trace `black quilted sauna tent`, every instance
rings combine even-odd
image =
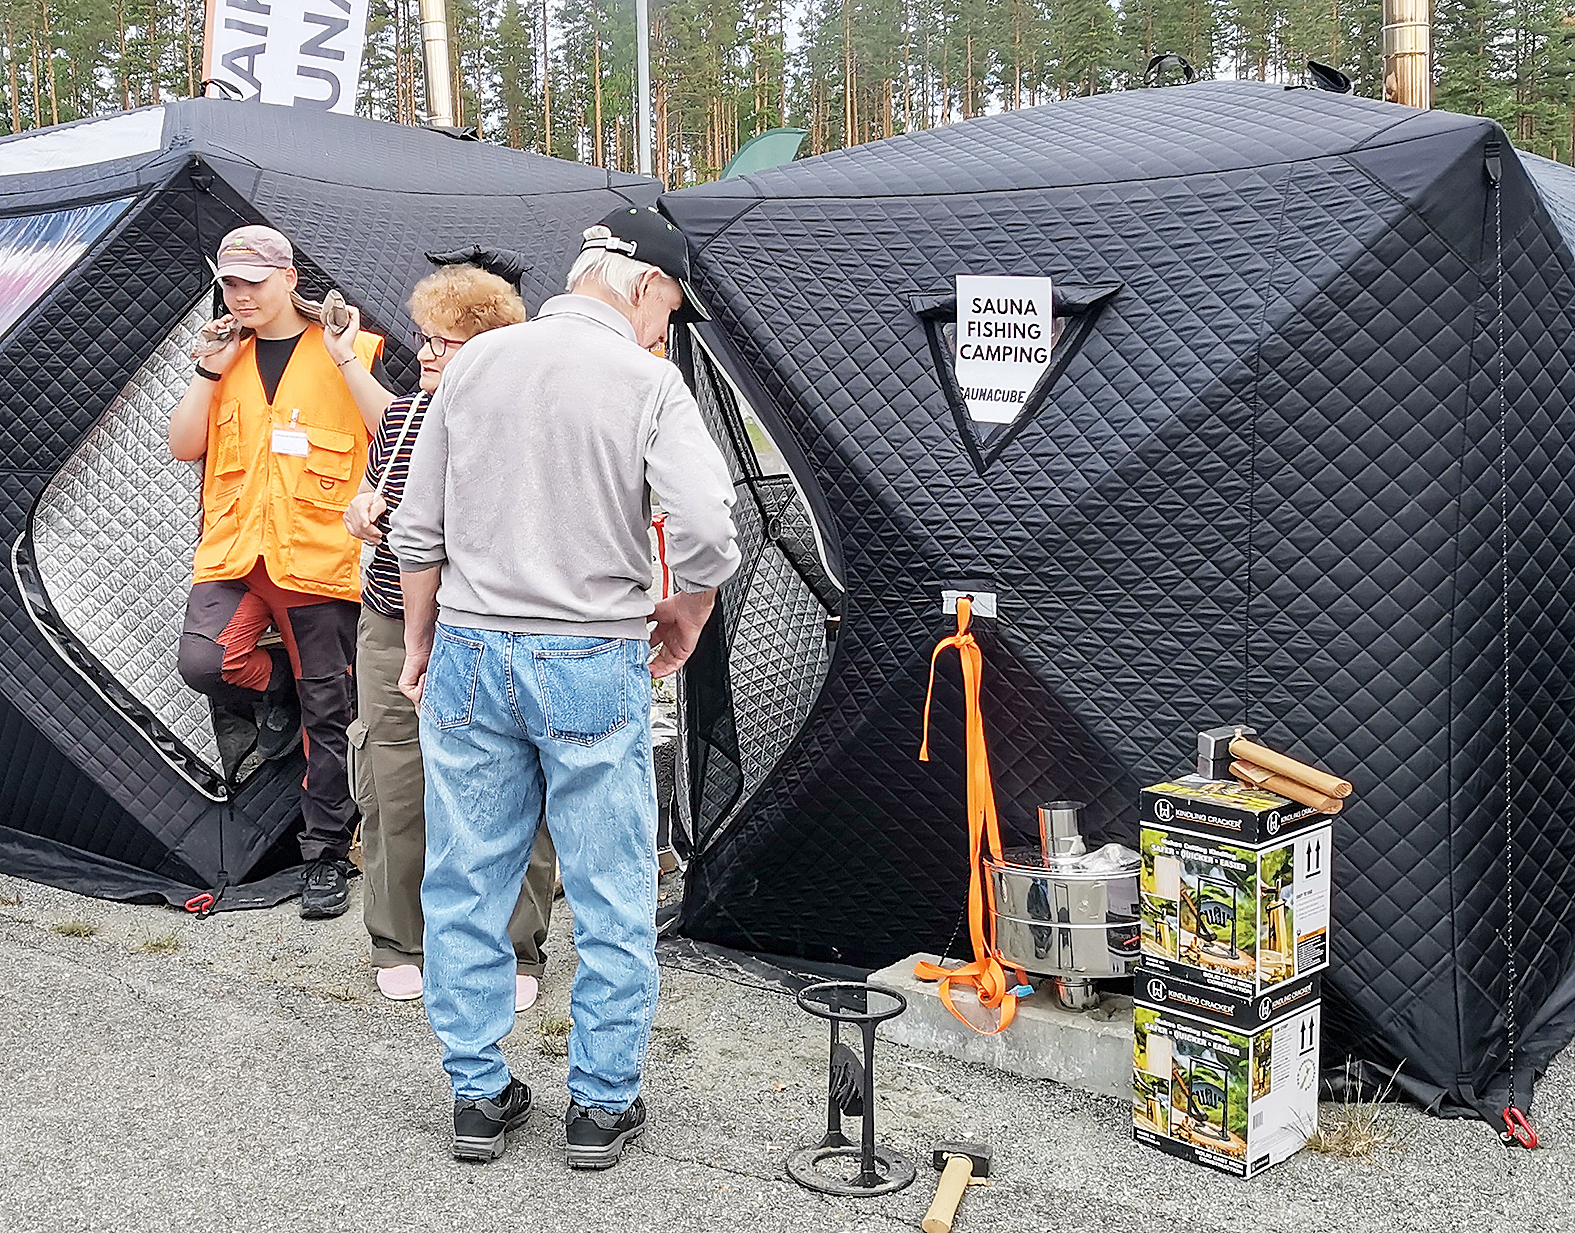
[[[223,233],[246,222],[268,222],[294,239],[307,295],[338,285],[388,343],[388,373],[400,388],[413,388],[416,372],[404,299],[429,266],[422,252],[478,243],[513,247],[535,263],[524,284],[531,309],[558,289],[582,228],[623,202],[650,202],[655,182],[404,127],[262,104],[193,100],[0,141],[0,535],[10,555],[0,580],[0,870],[109,898],[162,897],[178,902],[228,876],[239,883],[292,860],[303,760],[263,766],[241,782],[231,815],[226,808],[207,703],[181,683],[174,667],[192,554],[200,521],[198,466],[170,461],[165,444],[166,417],[189,377],[188,347],[212,310],[210,260]],[[241,887],[225,903],[249,901]]]
[[[1575,172],[1518,155],[1491,121],[1248,83],[1209,83],[1070,101],[876,143],[664,197],[664,207],[694,241],[697,282],[713,313],[684,357],[745,489],[746,564],[685,684],[684,800],[694,848],[681,924],[693,935],[756,950],[875,965],[954,940],[965,887],[962,709],[955,658],[942,663],[930,764],[915,760],[931,649],[954,625],[941,611],[942,587],[996,591],[999,617],[979,620],[992,762],[1009,842],[1038,843],[1033,807],[1053,799],[1084,799],[1093,836],[1135,845],[1138,789],[1191,766],[1197,729],[1248,721],[1271,743],[1352,778],[1359,796],[1338,819],[1335,959],[1326,984],[1332,1055],[1399,1069],[1402,1087],[1438,1108],[1500,1109],[1571,1035],[1575,912],[1575,622],[1575,419],[1570,308],[1575,292]],[[1061,323],[1047,392],[1010,425],[975,424],[962,407],[950,360],[958,273],[1051,276]],[[777,443],[791,477],[755,474],[743,413]]]

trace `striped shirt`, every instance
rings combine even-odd
[[[376,488],[387,471],[380,490],[388,508],[378,523],[385,537],[377,546],[363,580],[362,601],[374,611],[390,619],[403,620],[404,614],[399,565],[388,544],[389,517],[402,501],[412,453],[430,397],[426,392],[393,400],[388,407],[370,444],[366,476],[368,483]],[[403,431],[408,419],[409,429]]]

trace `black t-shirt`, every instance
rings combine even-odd
[[[280,382],[295,348],[302,334],[279,339],[255,338],[255,349],[257,368],[268,402],[273,403]],[[374,360],[370,370],[372,376],[387,389],[388,385],[380,354]]]

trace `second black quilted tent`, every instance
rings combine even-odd
[[[1000,613],[978,623],[986,657],[985,714],[1008,841],[1035,838],[1034,807],[1054,799],[1084,799],[1095,836],[1136,846],[1138,789],[1190,766],[1195,732],[1220,723],[1251,723],[1270,743],[1357,780],[1359,800],[1338,818],[1334,952],[1325,992],[1336,1048],[1390,1068],[1422,1100],[1490,1113],[1529,1098],[1529,1079],[1570,1036],[1575,907],[1575,622],[1575,397],[1569,306],[1575,299],[1575,172],[1518,154],[1491,121],[1265,85],[1210,83],[1058,103],[839,152],[663,198],[694,243],[697,281],[716,318],[688,337],[684,358],[738,474],[747,562],[686,682],[684,792],[694,849],[682,920],[689,933],[752,949],[874,965],[945,945],[959,923],[965,867],[960,689],[943,671],[930,764],[916,761],[930,649],[950,630],[942,589],[991,590]],[[959,274],[1050,277],[1059,337],[1045,386],[1009,424],[972,415],[951,372]]]

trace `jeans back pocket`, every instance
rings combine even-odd
[[[484,646],[482,642],[466,638],[440,625],[437,629],[434,649],[429,661],[422,697],[423,716],[441,730],[466,726],[471,722]]]
[[[628,688],[628,668],[624,651],[624,639],[573,639],[580,644],[532,651],[548,735],[555,739],[590,746],[623,728],[629,721]]]

